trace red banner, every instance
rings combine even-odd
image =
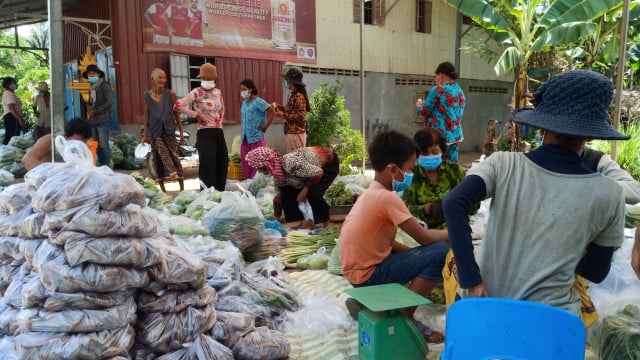
[[[143,0],[143,31],[145,52],[161,51],[206,56],[217,56],[264,59],[315,64],[317,58],[316,47],[315,0],[151,0]]]

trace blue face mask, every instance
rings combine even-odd
[[[392,179],[393,190],[397,192],[400,192],[405,190],[411,185],[414,174],[413,173],[409,173],[403,172],[404,177],[403,181],[398,181],[394,179]]]
[[[19,86],[17,85],[19,84],[15,84],[13,89],[16,90],[17,90]]]
[[[99,79],[99,77],[95,76],[91,76],[89,77],[88,78],[88,79],[90,83],[94,83],[98,81]]]
[[[426,170],[433,170],[437,168],[441,165],[442,161],[442,154],[437,154],[439,155],[427,155],[429,156],[421,155],[419,156],[418,161],[419,165]]]
[[[289,83],[286,81],[283,82],[283,83],[285,90],[289,91],[290,90]]]

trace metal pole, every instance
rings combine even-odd
[[[618,130],[620,122],[621,103],[625,65],[626,45],[628,29],[629,6],[629,0],[623,0],[623,14],[619,32],[619,50],[617,79],[615,86],[613,121],[613,127]],[[615,161],[617,157],[617,141],[611,141],[611,158]]]
[[[364,92],[364,76],[363,55],[364,47],[363,43],[364,37],[364,11],[365,3],[369,0],[363,0],[361,3],[360,26],[360,51],[359,56],[360,60],[359,69],[360,91],[360,119],[362,136],[366,147],[365,124],[365,115]],[[363,157],[362,162],[362,170],[364,175],[365,167],[365,157]]]
[[[63,33],[62,10],[62,0],[48,0],[49,28],[48,26],[49,36],[49,66],[51,78],[51,98],[50,102],[51,110],[51,135],[54,140],[56,135],[64,134],[65,123],[64,110],[64,105],[65,101],[64,92],[63,53]],[[52,154],[52,162],[55,161],[55,150],[54,141],[51,142]]]

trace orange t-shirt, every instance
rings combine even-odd
[[[373,181],[370,187],[362,193],[347,216],[342,226],[339,241],[339,252],[344,276],[353,284],[360,284],[366,282],[371,276],[375,268],[379,264],[391,253],[393,240],[395,241],[397,226],[413,217],[400,197],[393,192],[387,189],[377,181]]]

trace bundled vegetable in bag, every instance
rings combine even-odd
[[[185,344],[183,348],[156,358],[156,360],[232,360],[234,359],[232,351],[209,336],[203,334],[197,336],[195,340],[191,343]]]
[[[629,301],[627,302],[621,302],[605,310],[599,309],[602,318],[590,329],[588,340],[594,353],[599,360],[640,359],[640,304],[636,301]]]
[[[262,244],[264,231],[264,218],[258,206],[254,196],[246,190],[242,189],[241,193],[224,191],[222,194],[222,199],[219,205],[212,209],[203,219],[203,223],[211,236],[218,240],[229,240],[242,251]]]

